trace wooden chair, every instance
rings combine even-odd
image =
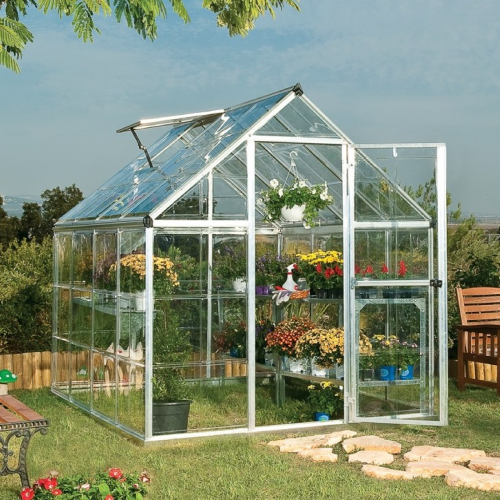
[[[456,290],[461,323],[457,328],[458,336],[458,390],[464,390],[465,383],[495,388],[500,397],[500,361],[498,355],[498,348],[500,344],[500,288],[490,287],[479,287],[466,289],[458,288]]]

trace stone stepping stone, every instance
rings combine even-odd
[[[425,460],[410,462],[406,465],[406,470],[421,477],[427,477],[444,476],[451,470],[457,471],[459,472],[468,469],[466,467],[450,462],[434,460]]]
[[[370,435],[372,436],[364,436],[347,439],[343,441],[342,445],[345,451],[349,453],[361,450],[370,451],[381,451],[393,454],[394,453],[401,453],[401,444],[396,442],[380,438],[381,437]]]
[[[349,455],[348,462],[358,462],[366,464],[381,465],[386,465],[390,464],[394,462],[394,456],[389,453],[381,451],[361,451]]]
[[[309,459],[313,461],[320,462],[327,462],[334,463],[338,461],[338,455],[333,453],[331,448],[314,448],[316,449],[306,450],[298,452],[298,456]]]
[[[445,476],[445,480],[448,485],[452,487],[466,487],[484,491],[500,491],[500,476],[496,476],[491,474],[482,474],[466,468],[465,471],[450,470]]]
[[[468,466],[468,468],[477,472],[486,472],[492,474],[500,475],[500,458],[494,457],[479,457],[471,460]]]
[[[407,471],[397,470],[379,466],[375,465],[363,465],[361,470],[366,476],[386,480],[411,480],[419,476]]]
[[[482,450],[452,448],[428,446],[416,446],[404,455],[404,460],[411,461],[431,460],[433,459],[448,462],[467,462],[476,457],[485,457],[486,453]]]
[[[326,446],[332,446],[340,442],[344,439],[356,436],[356,432],[348,430],[340,431],[327,434],[308,436],[296,438],[290,438],[279,440],[269,442],[267,445],[273,447],[279,447],[281,452],[298,453],[298,452]]]

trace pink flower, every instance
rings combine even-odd
[[[32,488],[27,487],[22,489],[20,496],[22,500],[29,500],[33,499],[34,495],[34,491]]]
[[[144,472],[140,477],[140,481],[144,483],[150,483],[150,479]]]
[[[118,479],[122,477],[122,471],[118,468],[110,468],[109,471],[109,477],[116,479]]]
[[[90,485],[89,483],[85,483],[79,486],[80,491],[81,490],[87,491],[90,490]]]

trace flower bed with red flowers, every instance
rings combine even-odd
[[[295,355],[295,346],[298,339],[306,333],[317,326],[308,318],[302,318],[293,316],[291,319],[280,322],[273,331],[266,336],[266,341],[268,350],[283,355],[294,357]]]
[[[125,474],[118,468],[112,468],[105,472],[97,474],[91,478],[82,476],[59,478],[55,474],[45,478],[41,478],[35,481],[32,488],[28,487],[22,490],[20,496],[22,500],[43,499],[51,499],[55,497],[66,500],[72,499],[93,500],[141,500],[147,494],[146,485],[151,481],[144,471],[140,475],[134,474]]]

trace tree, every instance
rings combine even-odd
[[[41,0],[37,3],[33,0],[0,0],[0,10],[5,7],[5,17],[0,17],[0,64],[17,73],[21,70],[15,60],[20,58],[26,43],[33,41],[33,35],[19,20],[20,14],[26,17],[28,6],[36,7],[46,13],[50,10],[55,10],[61,17],[71,17],[75,33],[85,42],[92,41],[94,32],[100,34],[100,30],[94,25],[94,16],[101,14],[107,16],[113,13],[118,23],[124,17],[128,26],[146,38],[155,39],[157,35],[157,18],[166,19],[167,11],[163,0],[109,0],[105,1],[97,0]],[[238,35],[245,36],[254,26],[254,21],[268,12],[274,19],[275,15],[274,9],[289,5],[299,11],[298,0],[202,0],[202,7],[212,11],[216,16],[218,26],[227,27],[230,36]],[[183,0],[169,0],[172,10],[186,23],[191,21]]]
[[[53,227],[57,220],[71,209],[83,199],[83,195],[79,188],[77,188],[74,184],[61,190],[58,186],[51,190],[46,190],[40,195],[43,200],[42,205],[42,239],[46,236],[51,236]]]
[[[7,213],[3,207],[4,200],[0,195],[0,253],[2,248],[6,248],[15,238],[18,230],[18,226],[19,220],[15,217],[9,217]]]

